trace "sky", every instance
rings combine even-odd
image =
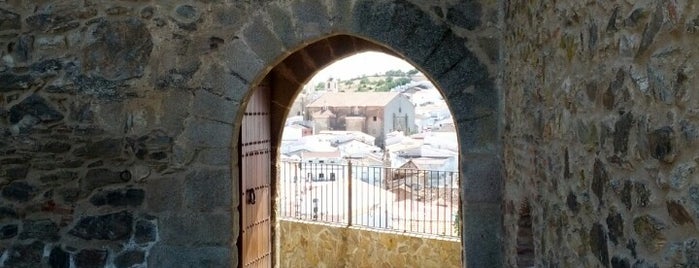
[[[416,69],[411,64],[401,59],[384,53],[376,52],[362,52],[340,60],[328,66],[320,71],[310,80],[309,84],[314,85],[319,82],[326,81],[329,77],[338,78],[345,80],[361,76],[362,75],[372,75],[378,73],[382,74],[386,71],[399,69],[405,71]]]

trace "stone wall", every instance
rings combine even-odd
[[[231,237],[237,226],[231,226],[232,215],[230,149],[237,104],[229,88],[222,87],[228,80],[221,74],[214,82],[207,78],[222,66],[213,63],[203,64],[228,36],[195,31],[199,27],[230,24],[231,17],[215,16],[204,19],[205,7],[199,4],[128,2],[99,3],[92,1],[0,1],[0,212],[0,267],[40,267],[47,264],[53,267],[125,267],[230,266]],[[231,7],[230,16],[240,11]]]
[[[518,234],[518,229],[529,227],[518,218],[531,216],[531,231],[529,235],[535,249],[536,267],[696,267],[699,263],[699,235],[696,224],[699,220],[699,180],[697,176],[698,101],[697,80],[699,28],[699,7],[695,1],[681,0],[659,1],[505,1],[504,71],[506,148],[504,155],[507,177],[505,196],[505,217],[507,266],[515,266],[518,260],[516,240],[527,241],[525,232]]]
[[[459,241],[413,236],[381,231],[303,222],[280,220],[280,267],[461,267],[461,246]]]
[[[268,77],[274,83],[273,126],[279,127],[301,85],[321,68],[342,57],[369,49],[399,55],[415,64],[442,88],[457,121],[463,160],[461,172],[471,174],[465,181],[463,210],[471,214],[464,226],[464,241],[478,246],[479,251],[463,251],[473,266],[498,266],[501,259],[501,141],[498,134],[502,123],[500,95],[494,76],[498,69],[499,3],[495,1],[372,1],[368,0],[216,1],[30,1],[0,0],[0,236],[0,265],[16,267],[54,266],[97,267],[226,267],[238,264],[237,248],[239,188],[237,139],[245,101],[254,85]]]

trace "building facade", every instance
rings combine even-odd
[[[316,126],[316,131],[334,130],[360,131],[375,137],[377,146],[383,147],[386,133],[394,131],[402,131],[407,134],[417,130],[414,123],[415,117],[414,106],[405,95],[394,92],[357,92],[355,93],[326,93],[306,107],[306,113]]]

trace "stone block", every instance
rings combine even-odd
[[[627,155],[628,149],[628,145],[629,141],[630,131],[633,126],[634,121],[632,113],[628,112],[624,114],[616,121],[614,129],[614,136],[613,140],[614,150],[615,153],[619,153],[623,156]]]
[[[678,163],[672,170],[669,176],[669,181],[667,182],[672,189],[679,191],[686,188],[689,182],[694,178],[694,174],[697,168],[696,163],[692,161],[693,162],[688,162]]]
[[[121,212],[103,215],[82,217],[79,221],[68,233],[73,236],[81,238],[85,240],[107,240],[114,241],[127,240],[133,232],[133,217],[132,213],[125,211],[121,211]]]
[[[452,69],[453,65],[461,68],[454,73],[461,73],[461,70],[468,70],[468,68],[482,68],[474,54],[466,47],[467,40],[457,36],[450,32],[445,32],[444,38],[436,47],[431,54],[427,56],[425,62],[418,62],[418,64],[423,70],[427,74],[433,77],[439,78]],[[465,79],[473,79],[473,81],[478,81],[468,76],[468,73],[464,73]],[[458,66],[459,63],[463,66]],[[442,84],[441,80],[439,83]]]
[[[376,1],[363,0],[355,2],[353,11],[352,12],[353,30],[361,36],[366,36],[376,40],[384,41],[389,39],[386,33],[392,32],[394,36],[399,36],[406,37],[406,33],[410,31],[413,25],[403,25],[403,27],[393,27],[392,23],[387,23],[387,21],[392,21],[396,13],[397,8],[395,3],[388,1]],[[403,34],[397,31],[403,31]],[[390,29],[395,28],[395,30]]]
[[[41,151],[51,153],[62,153],[66,152],[70,150],[72,146],[68,143],[60,142],[56,141],[52,141],[46,143],[42,145]]]
[[[500,56],[501,44],[500,40],[496,37],[492,36],[487,36],[483,37],[480,37],[476,40],[480,48],[485,54],[490,64],[498,64]]]
[[[70,254],[62,249],[60,246],[55,246],[51,251],[49,257],[49,265],[52,267],[70,267]]]
[[[278,4],[276,5],[271,5],[268,9],[268,14],[272,25],[272,29],[276,34],[285,47],[289,48],[293,48],[297,47],[302,40],[296,35],[296,31],[294,27],[294,22],[287,7],[283,5]]]
[[[7,253],[8,258],[4,260],[4,263],[0,263],[0,266],[7,267],[41,267],[41,262],[43,254],[44,248],[44,243],[37,241],[33,242],[33,243],[25,245],[17,244],[11,247]]]
[[[329,5],[329,9],[328,11],[330,19],[331,26],[335,29],[350,29],[352,21],[352,15],[353,1],[332,1]]]
[[[37,188],[23,181],[14,181],[2,188],[2,196],[7,199],[15,201],[24,202],[28,201],[34,197],[37,193]]]
[[[151,35],[145,24],[138,19],[133,18],[125,20],[118,20],[114,21],[108,20],[103,21],[90,27],[88,38],[90,42],[82,51],[83,55],[82,61],[84,69],[86,73],[103,77],[109,80],[123,80],[142,76],[146,65],[148,64],[153,46]]]
[[[108,15],[113,16],[130,15],[133,11],[132,9],[127,7],[121,6],[114,6],[105,10],[105,13]]]
[[[221,51],[222,55],[226,55],[226,60],[227,66],[230,71],[230,74],[242,80],[244,84],[248,85],[254,81],[264,68],[263,63],[263,60],[249,47],[252,46],[247,44],[240,39],[235,39],[229,42],[228,42],[221,47]],[[262,46],[264,44],[257,44]]]
[[[2,207],[0,207],[0,220],[5,221],[3,220],[10,219],[17,219],[18,217],[18,215],[16,211],[12,207],[4,206]]]
[[[237,262],[232,262],[231,259],[238,254],[230,251],[232,250],[228,245],[219,247],[209,246],[191,247],[175,246],[159,244],[153,247],[148,257],[147,263],[149,267],[163,267],[178,268],[201,267],[231,267],[237,265]]]
[[[609,185],[609,176],[604,163],[600,159],[596,159],[593,166],[593,175],[591,187],[592,191],[598,199],[601,205],[605,200],[604,196],[605,190]]]
[[[17,30],[21,29],[21,16],[18,14],[5,9],[0,9],[0,31],[13,30]]]
[[[595,223],[589,232],[589,245],[590,249],[595,256],[603,267],[609,267],[609,250],[607,240],[608,238],[603,226],[602,224]]]
[[[179,6],[175,8],[174,13],[176,19],[182,22],[187,23],[195,22],[198,18],[199,20],[200,13],[197,9],[197,8],[191,5],[186,4],[184,5],[179,5]]]
[[[668,228],[661,220],[656,217],[649,215],[643,215],[638,217],[634,218],[633,223],[634,232],[638,235],[644,247],[651,252],[657,252],[664,247],[667,242],[667,239],[663,231]]]
[[[655,9],[649,22],[644,29],[640,44],[638,48],[637,56],[641,56],[649,49],[655,38],[657,33],[659,32],[662,26],[665,19],[663,8],[663,5],[658,4]]]
[[[472,105],[488,107],[492,109],[497,106],[498,92],[486,66],[470,51],[466,50],[459,61],[456,65],[449,66],[445,73],[440,75],[435,72],[435,77],[437,85],[444,93],[448,98],[456,98],[456,100],[463,98]],[[486,102],[479,105],[479,101]]]
[[[101,158],[106,159],[115,158],[120,156],[123,149],[123,139],[113,139],[109,138],[111,139],[107,139],[89,142],[83,147],[78,148],[73,151],[73,155],[84,158],[91,159]]]
[[[204,89],[208,91],[212,94],[233,103],[226,107],[237,107],[239,102],[244,98],[245,92],[248,88],[242,81],[241,79],[226,72],[224,65],[216,62],[204,62],[199,71],[195,75],[193,79],[197,84],[198,88]]]
[[[157,179],[148,179],[144,190],[148,193],[146,196],[146,206],[149,211],[153,212],[176,211],[182,208],[183,198],[184,186],[180,178],[159,178]]]
[[[480,2],[476,1],[461,1],[456,4],[448,9],[447,14],[447,20],[453,23],[457,26],[464,28],[468,30],[473,30],[481,25],[481,18],[483,14],[483,9]]]
[[[163,69],[167,70],[167,71],[158,76],[155,82],[156,88],[163,90],[174,89],[186,89],[190,88],[191,81],[194,75],[198,71],[201,66],[201,61],[197,58],[183,58],[175,67],[161,63]],[[179,49],[183,51],[179,55],[183,57],[189,54],[187,47]],[[174,42],[178,42],[186,44],[189,44],[190,40],[173,40]]]
[[[90,199],[90,203],[96,206],[104,206],[106,205],[114,207],[125,207],[127,206],[136,207],[140,206],[143,202],[145,194],[144,189],[119,189],[117,190],[107,190],[98,192],[93,195]]]
[[[56,33],[65,32],[69,30],[74,29],[80,26],[80,23],[76,20],[92,18],[97,15],[97,10],[93,7],[85,7],[68,4],[64,4],[49,8],[45,6],[35,14],[30,16],[24,20],[30,29],[51,33]]]
[[[58,225],[54,222],[50,220],[46,219],[40,220],[26,220],[23,222],[22,231],[19,236],[19,239],[25,240],[28,239],[36,239],[44,241],[57,241],[59,238],[59,229]]]
[[[160,118],[160,123],[164,131],[174,136],[179,135],[183,130],[186,119],[190,114],[191,104],[194,97],[190,92],[177,90],[173,90],[163,97],[162,102],[163,110],[168,112],[162,114]]]
[[[680,202],[676,201],[667,201],[666,206],[668,213],[672,219],[676,224],[681,225],[687,224],[694,225],[694,221],[688,212],[685,208]]]
[[[221,148],[230,147],[231,145],[233,133],[233,125],[205,119],[190,119],[185,129],[183,134],[194,146],[206,148]]]
[[[301,39],[310,39],[319,37],[330,31],[330,23],[327,8],[323,3],[323,1],[317,0],[296,0],[291,3],[291,8],[294,14],[294,18],[296,18],[296,31]]]
[[[198,161],[203,164],[207,165],[216,166],[230,166],[231,162],[231,154],[233,153],[232,148],[207,148],[199,152],[198,157]]]
[[[203,169],[191,172],[185,177],[185,207],[194,211],[210,211],[222,208],[229,208],[231,204],[231,197],[232,191],[230,169],[225,169],[209,170]]]
[[[217,246],[226,247],[230,244],[232,220],[229,214],[195,213],[180,213],[176,215],[162,217],[159,226],[160,244],[171,246]]]
[[[49,123],[62,120],[65,117],[59,111],[55,109],[42,97],[36,94],[33,94],[23,100],[18,104],[10,108],[9,113],[9,121],[13,124],[19,123],[25,116],[33,116],[43,123]]]
[[[226,27],[230,29],[239,29],[245,22],[249,13],[247,9],[243,6],[237,5],[226,5],[222,6],[217,6],[217,8],[213,10],[213,20],[216,25]]]
[[[144,244],[154,242],[157,240],[157,226],[154,222],[146,220],[138,220],[135,226],[134,241],[139,244]]]
[[[577,197],[574,192],[570,191],[566,199],[566,203],[568,208],[575,214],[577,214],[580,210],[580,204],[577,200]]]
[[[84,194],[89,194],[94,190],[100,188],[111,185],[124,183],[129,181],[131,178],[130,171],[114,171],[107,169],[97,168],[99,169],[92,169],[88,170],[84,178],[80,180],[81,188]]]
[[[462,155],[461,164],[461,168],[463,176],[461,185],[462,193],[461,198],[467,202],[475,202],[480,203],[487,202],[498,203],[502,198],[503,193],[504,170],[502,160],[495,155],[484,153],[466,153]]]
[[[191,113],[197,116],[231,124],[235,122],[237,110],[235,108],[237,107],[236,102],[228,100],[221,96],[217,96],[205,90],[199,90],[195,92],[192,106]]]
[[[37,76],[52,76],[56,75],[58,71],[59,71],[63,68],[61,60],[56,59],[50,59],[37,62],[31,65],[30,68],[32,75]]]
[[[25,165],[4,165],[5,170],[4,171],[4,177],[8,179],[9,181],[20,180],[25,179],[29,171],[29,166]]]
[[[83,249],[78,252],[75,256],[74,260],[76,268],[93,268],[102,267],[106,266],[108,257],[109,257],[109,253],[107,250],[95,249]]]
[[[35,38],[34,35],[24,34],[19,36],[14,47],[14,52],[10,53],[16,62],[26,62],[30,60],[34,57],[34,42]]]
[[[124,98],[123,93],[119,90],[123,85],[119,82],[111,81],[98,76],[88,76],[80,74],[73,76],[70,78],[74,85],[76,92],[87,95],[96,97],[102,100],[120,100]]]
[[[667,126],[655,130],[648,135],[648,140],[650,153],[652,157],[659,160],[667,163],[671,163],[675,158],[675,132],[671,127]]]
[[[275,33],[270,30],[262,17],[258,16],[250,19],[252,20],[243,31],[243,35],[246,43],[259,57],[263,63],[273,63],[282,53],[285,49],[282,43],[275,34]]]
[[[132,267],[135,265],[143,263],[145,260],[145,252],[140,250],[129,250],[119,254],[114,260],[114,263],[117,268],[127,268]]]
[[[9,224],[1,227],[0,228],[0,240],[3,240],[12,238],[17,236],[18,232],[18,225],[16,224]]]
[[[241,78],[235,75],[229,74],[224,74],[220,77],[217,77],[221,84],[223,90],[222,95],[223,97],[234,101],[234,103],[230,109],[239,110],[240,105],[240,101],[243,100],[250,87],[249,85],[244,82]]]
[[[463,220],[464,222],[462,239],[463,251],[465,255],[462,259],[466,262],[466,267],[503,267],[504,256],[502,244],[503,239],[502,228],[502,210],[499,203],[470,203],[465,206],[463,210]]]
[[[458,129],[459,147],[460,152],[474,152],[478,153],[487,152],[495,152],[499,146],[500,141],[499,128],[499,124],[496,114],[492,114],[488,115],[481,115],[480,117],[472,118],[464,118],[464,117],[454,120]]]
[[[617,246],[620,242],[623,243],[624,239],[624,223],[622,215],[614,211],[610,213],[606,219],[607,227],[609,231],[609,240]]]

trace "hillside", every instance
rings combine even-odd
[[[334,82],[337,83],[337,87],[339,92],[366,92],[370,91],[381,92],[385,92],[389,91],[393,88],[410,83],[419,72],[415,69],[405,72],[401,70],[389,70],[382,74],[366,75],[347,80],[333,81],[332,78],[325,82],[319,82],[315,87],[316,91],[326,90],[326,83],[330,83]]]

